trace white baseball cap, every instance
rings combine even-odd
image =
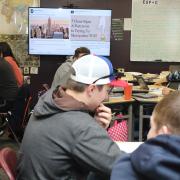
[[[107,58],[100,56],[91,55],[88,55],[84,56],[75,61],[72,66],[75,72],[75,75],[71,75],[71,79],[72,79],[77,82],[80,82],[86,84],[93,84],[102,85],[110,83],[114,78],[113,75],[113,67],[111,61]]]

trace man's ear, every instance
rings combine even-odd
[[[159,136],[161,134],[171,134],[171,132],[169,128],[165,125],[163,125],[158,131]]]
[[[90,96],[90,98],[93,94],[96,87],[94,84],[90,84],[87,88],[87,92],[86,90],[88,96]]]

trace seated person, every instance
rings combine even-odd
[[[127,179],[129,180],[150,179],[155,180],[164,179],[171,180],[169,179],[175,180],[179,180],[180,176],[180,148],[179,150],[180,142],[180,91],[175,91],[166,96],[156,105],[151,117],[151,123],[150,121],[151,128],[148,134],[148,140],[132,153],[123,158],[120,158],[115,164],[112,171],[111,180]]]
[[[162,94],[165,95],[166,95],[173,91],[173,89],[178,90],[179,90],[179,87],[177,86],[180,86],[179,83],[180,85],[180,73],[179,71],[175,71],[171,73],[167,76],[161,79],[154,84],[157,85],[161,85],[165,83],[167,84],[167,87],[164,87],[162,90]],[[169,85],[174,83],[178,84],[173,87],[172,87]]]
[[[61,179],[74,180],[86,179],[90,171],[95,173],[99,178],[104,180],[110,178],[111,170],[113,164],[116,158],[124,154],[118,147],[109,137],[106,130],[111,120],[112,116],[110,108],[106,107],[102,102],[108,98],[109,84],[112,79],[113,68],[111,63],[107,58],[94,56],[95,55],[87,55],[80,58],[73,63],[71,70],[71,75],[66,85],[66,88],[58,87],[55,90],[51,88],[44,94],[40,97],[27,126],[25,132],[20,149],[17,170],[17,180],[26,179],[26,180],[39,179],[43,180],[48,179],[57,180]]]
[[[16,98],[18,91],[18,87],[16,79],[13,71],[10,65],[4,58],[0,57],[0,92],[1,108],[0,107],[1,112],[10,110],[13,106],[13,104]],[[2,105],[3,103],[4,105],[4,106]]]
[[[180,72],[179,71],[175,71],[170,73],[165,77],[160,79],[154,84],[157,85],[162,85],[164,83],[168,84],[166,83],[171,82],[180,82]]]
[[[30,95],[29,90],[29,86],[28,88],[24,87],[27,85],[23,85],[23,76],[21,71],[15,59],[11,49],[9,45],[5,42],[0,42],[0,94],[0,111],[5,113],[9,111],[11,112],[11,116],[9,118],[9,123],[11,127],[11,128],[16,135],[19,136],[19,133],[22,137],[21,128],[21,123],[24,113],[24,109],[26,101],[26,100]]]
[[[18,92],[18,88],[15,76],[12,69],[10,65],[4,58],[0,57],[0,112],[2,113],[6,113],[11,110],[14,106],[16,97]],[[5,132],[3,131],[6,127],[6,122],[4,117],[2,116],[0,120],[0,133],[1,135]]]
[[[54,76],[54,78],[51,86],[54,90],[58,85],[65,85],[70,75],[70,72],[69,72],[73,63],[79,58],[85,55],[90,54],[90,50],[88,48],[84,47],[80,47],[75,50],[75,54],[69,58],[62,64],[61,65],[57,70]]]
[[[2,57],[10,64],[16,79],[18,87],[21,87],[23,83],[23,75],[19,67],[18,68],[18,64],[14,57],[14,56],[10,47],[8,43],[4,42],[0,42],[1,56]]]

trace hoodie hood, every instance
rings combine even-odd
[[[88,110],[88,107],[82,102],[78,101],[71,96],[65,93],[65,91],[60,87],[55,90],[55,91],[52,89],[49,90],[39,98],[39,100],[34,109],[34,113],[33,111],[34,116],[39,117],[39,118],[43,116],[50,116],[58,113],[62,111],[79,110]]]
[[[68,58],[67,56],[66,62],[68,62],[72,64],[76,61],[75,60],[73,56],[69,56]]]
[[[180,179],[180,136],[170,135],[161,135],[157,137],[147,141],[138,148],[137,150],[133,152],[131,156],[131,160],[133,167],[138,174],[142,175],[143,179],[175,179]]]

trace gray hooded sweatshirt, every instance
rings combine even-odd
[[[103,180],[109,178],[115,158],[124,153],[120,151],[118,147],[108,136],[106,130],[101,127],[89,113],[85,104],[76,100],[72,97],[68,95],[60,88],[55,92],[51,89],[40,98],[36,106],[27,126],[20,149],[17,170],[17,180],[80,180],[85,179],[90,171],[95,173],[101,175]]]
[[[71,70],[70,72],[73,62],[74,64],[75,58],[74,60],[73,56],[72,56],[68,58],[65,62],[60,65],[56,71],[55,75],[54,76],[53,82],[52,83],[51,88],[55,89],[56,87],[60,85],[61,86],[65,86],[68,79],[69,79],[71,72]]]

